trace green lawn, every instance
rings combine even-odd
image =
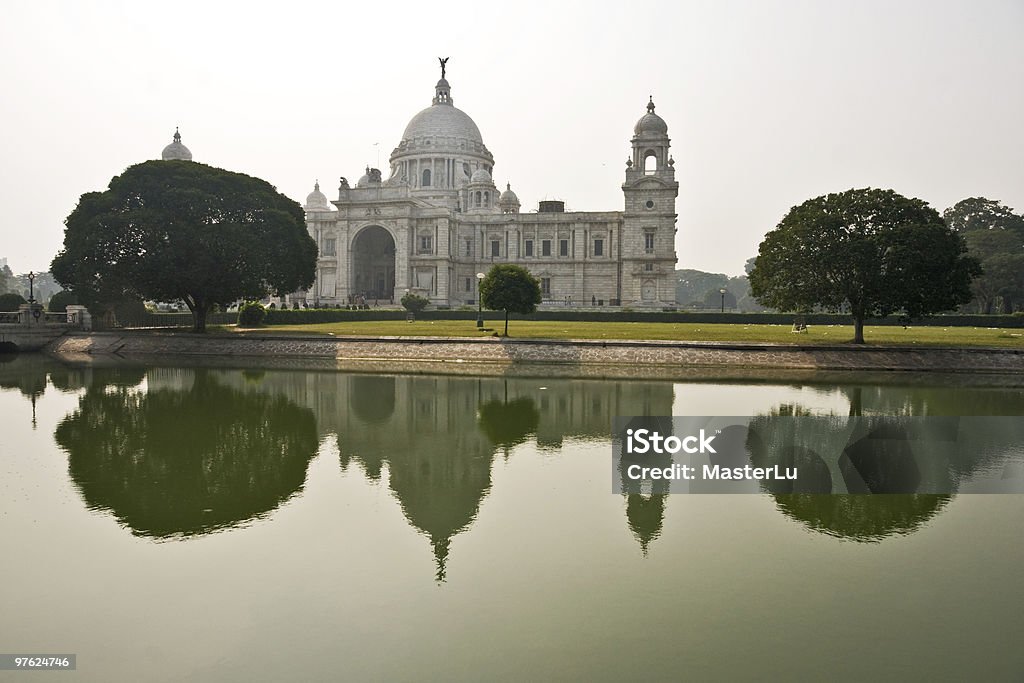
[[[848,343],[853,339],[853,326],[811,326],[806,333],[793,333],[789,325],[758,325],[724,324],[533,321],[511,321],[509,325],[510,336],[516,338],[664,340],[785,343],[796,344],[825,344]],[[475,337],[490,336],[503,330],[503,322],[487,320],[484,332],[478,331],[473,320],[440,320],[436,321],[367,321],[326,323],[302,325],[276,325],[245,331],[249,333],[287,333],[372,336],[424,336]],[[999,329],[964,327],[927,327],[874,326],[864,328],[867,344],[958,346],[1024,347],[1024,329]]]

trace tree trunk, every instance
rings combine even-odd
[[[505,321],[504,336],[507,337],[508,335],[508,325],[509,313],[507,309],[505,311]]]
[[[194,323],[193,330],[194,332],[205,333],[206,329],[206,318],[207,312],[204,306],[196,306],[192,311]]]
[[[854,316],[854,321],[855,335],[853,343],[860,344],[864,344],[863,328],[864,326],[864,314],[859,314]]]

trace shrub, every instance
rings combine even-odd
[[[412,293],[406,293],[401,300],[401,305],[408,311],[414,314],[418,314],[424,310],[429,304],[429,300]]]
[[[9,292],[4,294],[0,294],[0,311],[5,312],[10,312],[17,311],[21,304],[27,303],[26,299],[19,294],[13,292]]]
[[[261,325],[267,313],[266,309],[258,302],[253,301],[244,303],[239,310],[237,323],[239,327],[257,327]]]
[[[47,306],[47,310],[51,312],[62,313],[66,312],[66,306],[70,304],[78,304],[77,298],[71,291],[63,290],[54,294],[50,299]]]

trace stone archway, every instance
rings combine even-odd
[[[379,226],[368,226],[357,233],[352,246],[352,267],[350,273],[350,291],[353,297],[361,296],[368,300],[385,300],[393,302],[395,286],[395,241],[389,231]]]

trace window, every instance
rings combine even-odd
[[[466,276],[465,281],[465,291],[469,292],[472,291],[471,278]]]
[[[645,263],[644,266],[644,271],[648,272],[652,272],[654,269],[654,264],[650,263]]]
[[[551,256],[551,240],[542,240],[542,245],[541,256]]]
[[[479,208],[482,204],[481,203],[482,194],[479,190],[475,194],[475,207]]]
[[[425,236],[420,236],[419,247],[419,253],[424,254],[428,254],[432,253],[432,236]]]
[[[569,241],[564,239],[559,241],[559,256],[564,257],[568,257],[569,247]]]
[[[323,256],[334,256],[336,248],[336,240],[333,238],[324,238],[324,245]]]
[[[653,232],[646,232],[644,235],[644,252],[650,254],[654,252],[655,244],[655,236]]]
[[[500,240],[491,240],[491,257],[500,257]]]
[[[534,244],[533,240],[525,240],[525,256],[532,257],[534,252],[533,251]]]
[[[472,256],[472,239],[465,239],[465,256]]]
[[[650,175],[656,173],[658,166],[658,158],[656,152],[653,150],[648,150],[645,152],[644,165],[644,171],[645,175]]]
[[[543,277],[541,280],[541,291],[542,295],[546,296],[550,295],[551,291],[551,280],[547,277]]]
[[[644,205],[646,209],[650,210],[654,208],[655,204],[653,200],[647,200]]]
[[[594,241],[593,256],[603,256],[603,245],[604,239],[595,239]]]
[[[422,173],[422,181],[421,185],[424,187],[429,187],[431,184],[431,173],[430,169],[424,169]]]

